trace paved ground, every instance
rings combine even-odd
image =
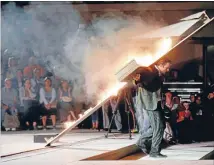
[[[207,161],[195,161],[207,153],[211,151],[213,146],[214,142],[205,143],[201,143],[186,145],[179,145],[173,146],[162,151],[170,156],[167,161],[165,160],[152,161],[147,157],[142,158],[136,161],[80,161],[83,159],[130,145],[130,144],[134,144],[138,135],[134,135],[132,140],[128,140],[128,134],[121,134],[123,135],[116,134],[116,139],[112,136],[107,139],[103,136],[105,132],[100,132],[89,130],[74,130],[62,138],[59,143],[55,143],[59,147],[53,148],[49,148],[44,150],[26,153],[9,157],[2,158],[1,165],[45,165],[49,164],[54,165],[95,165],[99,164],[114,165],[118,164],[125,165],[131,164],[134,165],[142,165],[146,164],[155,165],[166,164],[181,165],[192,164],[196,165],[200,164],[207,165],[214,165],[213,160]],[[49,131],[45,132],[41,131],[32,131],[26,132],[3,132],[1,138],[1,155],[10,154],[16,152],[20,152],[26,150],[39,148],[44,147],[45,144],[33,143],[33,135],[38,134],[55,134],[59,132],[53,131]],[[180,160],[193,160],[191,161],[178,161]],[[169,158],[178,160],[170,161]]]

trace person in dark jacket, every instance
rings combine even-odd
[[[171,61],[167,59],[161,59],[156,65],[149,67],[146,68],[142,67],[138,73],[138,75],[133,77],[135,80],[137,85],[142,87],[138,90],[141,90],[141,96],[140,98],[144,114],[145,112],[148,116],[149,124],[151,129],[145,130],[142,133],[139,139],[136,144],[137,146],[141,148],[142,151],[150,155],[150,157],[160,158],[164,158],[167,156],[160,153],[161,149],[160,147],[163,137],[165,126],[162,112],[160,107],[156,106],[159,104],[157,103],[161,101],[161,89],[164,78],[164,74],[168,72],[171,65]]]

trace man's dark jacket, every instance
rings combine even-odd
[[[163,80],[161,75],[160,75],[158,70],[153,66],[151,67],[142,67],[138,70],[137,74],[138,72],[141,76],[140,75],[140,80],[135,83],[143,88],[138,89],[141,90],[142,90],[140,96],[141,102],[142,100],[143,108],[146,110],[156,110],[158,101],[160,101],[161,98],[160,91],[162,84]]]

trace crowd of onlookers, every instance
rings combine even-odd
[[[56,125],[58,122],[63,123],[66,121],[70,121],[77,120],[80,114],[76,111],[75,104],[72,94],[72,83],[47,72],[44,66],[40,65],[37,61],[36,57],[32,56],[29,58],[27,66],[19,67],[16,58],[12,57],[8,58],[8,65],[1,64],[4,68],[1,76],[2,78],[1,103],[1,122],[3,127],[6,131],[20,129],[38,129],[37,125],[41,125],[43,130],[47,130],[47,120],[52,122],[52,129],[56,129]],[[165,119],[166,126],[164,136],[165,140],[170,143],[182,143],[205,140],[208,140],[213,137],[214,115],[214,89],[210,87],[209,90],[200,95],[191,94],[189,102],[185,101],[181,103],[180,98],[169,91],[165,92],[165,98],[161,106],[163,110],[163,115]],[[127,123],[127,107],[130,108],[131,103],[127,102],[127,100],[120,102],[118,108],[114,108],[117,104],[117,97],[112,97],[110,101],[102,106],[99,111],[95,112],[90,119],[90,123],[88,128],[97,129],[100,127],[107,131],[112,114],[115,114],[114,122],[118,131],[121,131],[125,129],[124,123]],[[133,105],[129,115],[131,115],[131,127],[133,131],[137,129],[137,123],[135,120],[135,110]],[[168,80],[170,81],[176,81],[177,74],[174,74],[174,78]],[[115,111],[112,113],[113,108]]]
[[[29,61],[27,66],[21,67],[19,65],[16,58],[12,57],[8,58],[8,65],[4,65],[2,62],[2,73],[1,77],[2,79],[1,102],[1,121],[2,125],[6,131],[10,130],[23,129],[37,129],[37,126],[40,121],[45,130],[49,116],[52,122],[53,129],[56,129],[56,124],[57,118],[61,122],[73,120],[77,120],[77,115],[74,111],[74,105],[72,97],[72,87],[69,81],[60,78],[54,75],[49,72],[42,66],[38,63],[36,57],[30,56],[28,61]]]
[[[197,142],[205,140],[210,140],[214,139],[214,124],[213,120],[214,118],[214,91],[210,92],[207,96],[207,98],[200,95],[190,94],[190,101],[186,101],[180,102],[179,97],[174,95],[169,91],[165,93],[165,105],[163,106],[164,116],[166,122],[166,126],[164,138],[167,142],[174,143],[178,142],[181,143],[186,143]],[[203,102],[202,100],[203,97]]]

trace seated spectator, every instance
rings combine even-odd
[[[46,130],[46,126],[47,116],[51,116],[53,127],[53,129],[56,129],[56,117],[57,113],[56,104],[57,106],[56,97],[56,92],[54,88],[52,88],[52,83],[51,79],[46,77],[44,81],[44,88],[43,86],[40,90],[40,103],[42,108],[41,109],[41,113],[40,111],[42,118],[43,130]]]
[[[182,105],[178,111],[177,127],[178,129],[178,139],[180,143],[188,143],[192,142],[192,133],[193,133],[191,120],[193,120],[191,113],[189,109],[189,102],[183,102]]]
[[[44,69],[38,64],[37,63],[36,57],[33,56],[29,58],[29,60],[28,67],[27,65],[24,69],[24,77],[30,79],[33,77],[33,72],[35,68],[39,69],[40,75],[40,77],[44,76]]]
[[[77,121],[77,117],[75,116],[72,97],[72,91],[71,87],[69,87],[68,81],[65,80],[61,82],[61,87],[60,87],[58,92],[59,106],[60,121],[63,122],[67,121],[71,121],[71,115],[75,121],[76,119]]]
[[[18,118],[17,109],[12,108],[7,105],[3,103],[2,104],[2,109],[4,112],[3,118],[3,122],[2,124],[5,128],[6,132],[7,131],[11,130],[14,131],[19,127],[20,123]]]
[[[35,68],[33,71],[33,78],[31,78],[31,80],[32,90],[36,93],[37,97],[39,97],[39,91],[40,89],[43,85],[43,81],[41,76],[41,72],[39,68]],[[36,98],[38,99],[40,98]]]
[[[37,121],[39,117],[39,113],[37,108],[36,110],[38,104],[35,99],[36,98],[36,94],[32,91],[31,87],[31,83],[29,79],[26,79],[24,83],[24,88],[23,86],[20,90],[20,98],[21,106],[25,107],[24,108],[24,119],[25,123],[29,129],[33,124],[33,128],[36,129],[36,121]]]
[[[2,116],[1,120],[5,122],[6,124],[3,125],[8,126],[8,121],[6,120],[10,120],[9,119],[7,114],[5,119],[4,116],[5,118],[5,110],[8,109],[11,111],[15,112],[13,113],[11,113],[16,115],[18,111],[17,109],[18,101],[18,95],[16,90],[12,88],[12,86],[11,79],[7,79],[6,77],[5,82],[5,86],[6,87],[2,88],[1,93],[1,100],[4,105],[2,110],[1,112]]]

